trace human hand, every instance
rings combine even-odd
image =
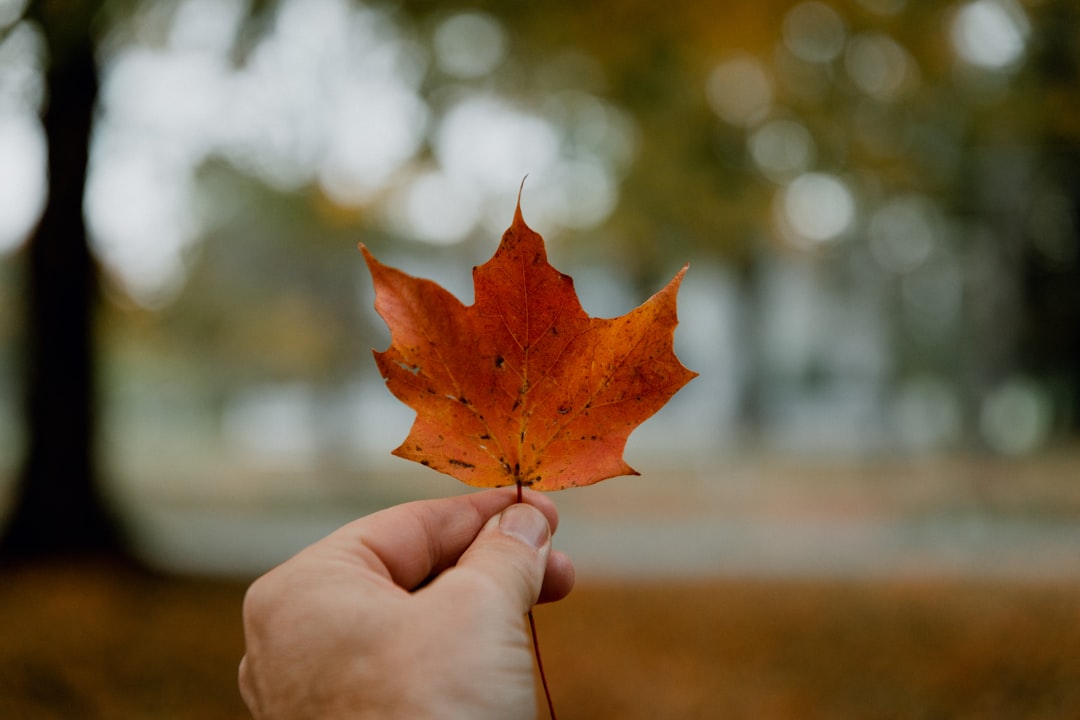
[[[536,717],[532,651],[523,616],[536,602],[562,599],[573,587],[574,569],[567,556],[551,549],[551,534],[557,526],[557,513],[549,498],[526,490],[523,504],[515,504],[516,490],[502,489],[396,506],[351,522],[255,581],[246,594],[243,613],[246,650],[239,672],[240,693],[257,720],[351,718],[465,718],[477,720]]]

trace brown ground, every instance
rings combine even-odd
[[[798,718],[1080,718],[1080,584],[982,583],[937,580],[921,582],[770,580],[720,580],[691,583],[581,584],[565,602],[537,609],[538,630],[560,719],[633,718]],[[244,585],[220,581],[132,575],[98,565],[4,570],[0,578],[0,719],[222,719],[247,717],[235,689],[235,666],[243,650],[238,614]]]

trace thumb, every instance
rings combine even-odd
[[[529,504],[515,503],[488,521],[467,551],[462,555],[455,569],[458,577],[480,575],[491,581],[492,585],[509,595],[521,613],[527,612],[537,601],[543,581],[547,560],[551,550],[551,529],[543,513]]]

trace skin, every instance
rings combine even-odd
[[[254,582],[246,594],[243,609],[246,652],[239,670],[240,692],[256,720],[356,718],[468,718],[472,720],[535,718],[536,704],[532,650],[524,616],[535,603],[558,600],[569,593],[575,577],[569,558],[551,548],[551,535],[559,520],[553,503],[542,494],[526,491],[519,505],[513,489],[499,489],[443,499],[405,503],[356,520],[309,547]]]

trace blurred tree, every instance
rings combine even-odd
[[[93,335],[94,315],[98,300],[98,269],[89,248],[82,209],[93,114],[98,92],[98,74],[94,56],[94,19],[100,4],[91,0],[56,2],[42,0],[28,5],[27,18],[38,25],[45,40],[48,57],[46,104],[42,118],[48,149],[48,197],[42,217],[25,250],[26,351],[24,357],[27,449],[17,487],[14,508],[0,546],[0,553],[11,558],[90,551],[123,553],[120,528],[101,491],[95,447],[95,416],[96,398]]]
[[[44,37],[47,60],[45,103],[42,118],[47,147],[48,196],[43,214],[24,251],[25,350],[24,354],[26,450],[15,491],[14,507],[0,536],[0,558],[15,559],[83,553],[103,553],[130,560],[130,549],[120,518],[107,499],[97,450],[99,406],[95,331],[100,295],[100,270],[89,245],[83,210],[90,147],[99,88],[99,69],[96,57],[98,40],[118,19],[129,16],[142,4],[135,0],[30,0],[24,12],[24,20],[36,24]],[[234,62],[242,63],[261,36],[273,11],[274,2],[256,0],[250,3],[234,47]]]
[[[1049,3],[1035,14],[1034,36],[1038,39],[1029,69],[1031,90],[1022,102],[1038,116],[1041,162],[1046,172],[1037,181],[1043,193],[1035,200],[1026,220],[1027,241],[1022,274],[1024,309],[1021,361],[1028,373],[1047,382],[1054,400],[1056,413],[1066,429],[1080,430],[1080,97],[1080,7],[1075,3]]]

